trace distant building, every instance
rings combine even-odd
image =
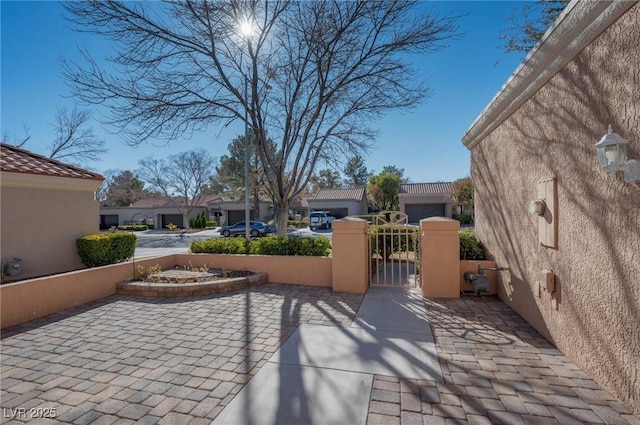
[[[317,193],[313,197],[308,199],[308,206],[311,211],[329,211],[336,218],[343,218],[347,216],[368,214],[368,206],[366,196],[366,191],[363,186],[358,188],[334,189],[319,189]]]
[[[416,223],[425,218],[437,216],[452,218],[454,211],[453,194],[452,182],[436,182],[434,183],[415,183],[401,184],[399,191],[399,207],[400,211],[408,215],[409,222]]]
[[[95,198],[95,193],[104,179],[101,175],[72,165],[61,162],[3,143],[0,147],[0,216],[2,233],[0,250],[2,257],[2,282],[75,270],[84,267],[77,253],[76,239],[86,235],[98,232],[98,217],[99,205]],[[14,259],[19,259],[20,274],[5,273],[8,265],[15,264]]]

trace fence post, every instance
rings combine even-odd
[[[459,247],[460,243],[458,232],[461,225],[458,221],[442,217],[431,217],[420,221],[421,236],[420,259],[420,276],[423,296],[435,298],[460,298],[460,286],[459,279],[460,272]]]
[[[332,226],[333,230],[332,239],[332,285],[334,291],[365,294],[369,284],[369,255],[368,226],[366,220],[355,218],[345,218],[333,221]]]

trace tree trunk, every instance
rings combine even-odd
[[[287,235],[287,228],[289,205],[288,200],[278,202],[277,208],[278,206],[277,225],[277,236],[283,236],[283,237]]]
[[[190,227],[189,222],[189,215],[190,211],[188,211],[183,213],[183,220],[184,228],[188,231]]]

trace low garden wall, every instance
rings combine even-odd
[[[207,254],[175,254],[166,256],[145,259],[105,266],[85,269],[44,277],[26,280],[0,286],[0,327],[4,328],[82,305],[106,297],[116,294],[116,284],[134,277],[136,268],[140,267],[148,268],[158,264],[164,269],[175,267],[200,267],[206,264],[211,267],[253,271],[268,273],[269,283],[277,283],[327,287],[332,287],[332,259],[327,257],[281,256]]]
[[[126,262],[117,264],[74,271],[50,276],[31,279],[0,286],[0,328],[22,323],[41,317],[85,304],[115,294],[117,283],[134,277],[134,262]],[[136,266],[149,267],[159,263],[163,268],[173,267],[175,263],[175,255],[134,261]]]
[[[201,267],[205,264],[210,267],[238,270],[248,270],[268,273],[269,283],[295,284],[309,286],[332,287],[332,258],[328,257],[298,256],[276,256],[229,254],[176,254],[176,266],[190,266]]]

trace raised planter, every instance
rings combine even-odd
[[[117,284],[116,291],[117,295],[123,295],[162,298],[171,298],[197,296],[216,294],[239,290],[268,283],[268,274],[259,272],[248,276],[198,282],[178,283],[133,281],[131,282],[121,282]]]

